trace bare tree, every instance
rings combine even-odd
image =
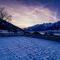
[[[0,7],[0,19],[6,20],[7,21],[11,21],[12,20],[12,16],[8,14],[8,13],[5,9],[5,7]]]

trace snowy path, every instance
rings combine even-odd
[[[41,39],[32,38],[26,37],[0,37],[0,60],[60,60],[60,43],[52,41],[45,40]]]

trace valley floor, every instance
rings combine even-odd
[[[17,36],[13,37],[0,37],[0,60],[60,60],[60,42],[58,42],[47,40],[42,39],[32,38],[22,36],[16,37]]]

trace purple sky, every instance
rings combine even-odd
[[[12,23],[20,27],[26,27],[31,26],[37,24],[46,23],[51,22],[55,22],[59,20],[60,18],[60,11],[59,13],[60,9],[60,6],[59,8],[60,2],[60,1],[56,0],[0,0],[0,6],[2,6],[6,7],[7,11],[8,9],[9,14],[13,15],[12,16]]]

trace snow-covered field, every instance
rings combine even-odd
[[[60,60],[60,42],[51,41],[47,40],[40,39],[25,37],[21,36],[19,37],[0,37],[0,60]]]

